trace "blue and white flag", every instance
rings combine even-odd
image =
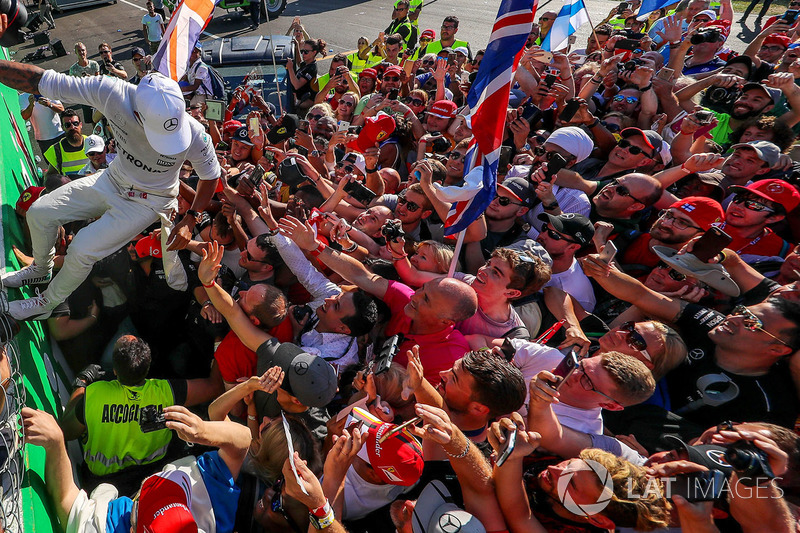
[[[550,30],[542,43],[541,49],[549,51],[557,51],[567,47],[569,37],[577,31],[581,26],[589,21],[589,16],[583,0],[567,0],[569,3],[563,6],[557,16]]]
[[[674,0],[643,0],[643,1],[638,12],[639,17],[640,16],[648,15],[652,12],[673,4],[674,4]]]

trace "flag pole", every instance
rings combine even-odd
[[[465,229],[458,233],[457,241],[455,247],[453,258],[450,265],[448,272],[447,277],[453,277],[455,272],[456,267],[459,259],[460,253],[462,248],[465,235],[466,229]]]
[[[588,8],[585,8],[588,23],[590,24],[591,32],[599,51],[602,51],[602,47],[600,45],[599,40],[595,32],[595,28],[593,22],[591,21]]]

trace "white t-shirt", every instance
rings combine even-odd
[[[408,487],[388,484],[384,485],[376,485],[368,482],[356,473],[355,468],[351,465],[345,476],[343,514],[343,520],[354,520],[362,518],[371,512],[380,508],[395,500],[398,496],[410,490],[413,486]],[[362,447],[359,456],[366,456],[366,448]]]
[[[486,315],[479,306],[475,314],[467,320],[460,322],[456,324],[456,329],[465,335],[474,334],[480,334],[495,338],[501,338],[511,329],[525,325],[513,307],[509,306],[509,318],[503,322],[499,322]],[[475,276],[459,272],[454,274],[454,277],[470,285],[476,280]]]
[[[36,140],[43,141],[54,139],[63,133],[59,114],[35,101],[30,119],[34,132],[34,136]],[[30,93],[22,93],[19,97],[19,104],[21,109],[28,108]],[[58,100],[53,100],[52,103],[61,104]]]
[[[193,65],[191,65],[187,71],[187,79],[190,84],[192,84],[198,79],[202,80],[202,82],[194,92],[194,94],[210,94],[206,87],[210,87],[210,82],[208,68],[199,58]]]
[[[134,97],[137,86],[115,77],[105,76],[78,78],[46,70],[39,84],[40,93],[48,98],[92,106],[97,109],[106,117],[115,134],[118,156],[110,163],[107,171],[115,179],[145,192],[173,196],[177,195],[179,182],[179,172],[184,161],[190,161],[200,179],[209,180],[219,178],[220,168],[211,138],[199,122],[187,115],[185,127],[191,128],[191,140],[187,151],[173,155],[159,154],[148,142],[143,128],[134,114]]]
[[[145,14],[142,19],[142,24],[146,26],[147,30],[147,40],[151,42],[160,41],[163,36],[161,26],[164,22],[162,16],[158,13],[151,17],[149,14]]]
[[[573,261],[569,269],[563,272],[551,275],[551,279],[545,286],[550,287],[550,286],[559,288],[577,300],[588,313],[592,313],[596,304],[596,299],[593,287],[588,277],[586,276],[577,260],[573,258]]]

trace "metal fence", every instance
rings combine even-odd
[[[0,317],[0,339],[6,340],[13,339],[0,345],[0,524],[0,530],[11,533],[23,533],[23,520],[21,512],[21,491],[24,469],[24,438],[21,411],[26,399],[23,377],[20,371],[20,351],[13,337],[19,327],[3,313]]]

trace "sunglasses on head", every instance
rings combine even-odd
[[[653,361],[647,350],[647,344],[644,338],[635,328],[636,323],[632,321],[628,321],[619,326],[620,331],[626,332],[626,342],[628,346],[644,355],[648,361]]]
[[[405,205],[407,210],[410,212],[416,212],[420,207],[419,205],[413,202],[406,200],[405,195],[398,196],[398,205]]]
[[[629,197],[635,201],[644,204],[645,202],[633,196],[628,188],[615,179],[609,184],[614,187],[617,194],[621,196],[625,196]]]
[[[639,98],[634,96],[630,96],[626,97],[623,95],[616,95],[611,99],[615,102],[620,102],[625,101],[629,104],[634,104],[638,102]]]
[[[775,210],[769,207],[760,201],[756,200],[737,194],[731,201],[737,204],[743,204],[747,210],[751,210],[757,212],[766,211],[770,213],[775,213]]]
[[[685,281],[687,277],[683,274],[675,270],[670,266],[662,261],[657,264],[656,268],[668,269],[668,274],[670,278],[677,282],[681,282]]]
[[[787,343],[768,331],[764,329],[763,321],[758,317],[744,305],[738,305],[731,311],[731,316],[742,316],[743,318],[742,323],[744,327],[750,331],[760,331],[766,334],[785,346],[789,346]]]
[[[649,157],[653,157],[648,154],[642,149],[634,145],[627,139],[622,139],[618,142],[617,146],[628,151],[630,154],[634,155],[645,154]]]

